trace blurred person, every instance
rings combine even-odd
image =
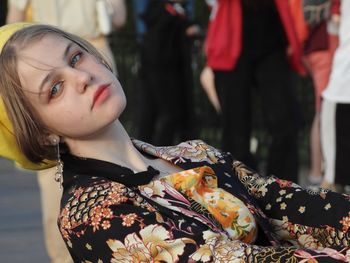
[[[191,64],[191,39],[200,33],[200,29],[187,16],[184,5],[188,1],[173,1],[151,0],[142,16],[146,26],[146,31],[142,45],[141,58],[141,84],[139,96],[140,103],[138,121],[138,138],[149,141],[157,145],[164,145],[171,144],[177,141],[193,137],[195,127],[192,126],[194,116],[193,97],[193,80]]]
[[[334,54],[333,64],[329,82],[326,89],[322,93],[321,122],[321,135],[322,149],[324,160],[324,180],[323,185],[337,190],[343,192],[349,192],[350,180],[348,172],[347,164],[350,153],[350,124],[349,120],[350,112],[350,90],[348,86],[350,79],[350,33],[349,29],[350,25],[350,1],[341,1],[339,27],[339,45]]]
[[[135,23],[136,38],[139,43],[143,42],[144,35],[146,32],[146,26],[142,18],[142,15],[145,11],[150,1],[151,0],[133,0],[133,11]],[[186,0],[186,4],[184,8],[185,8],[187,16],[191,19],[195,18],[194,17],[194,0]]]
[[[349,196],[322,189],[314,191],[306,190],[294,183],[272,176],[264,177],[235,159],[230,153],[220,151],[200,140],[191,140],[172,146],[159,147],[131,138],[119,119],[127,104],[123,88],[103,56],[90,44],[79,37],[46,25],[30,25],[21,23],[0,27],[0,94],[0,145],[11,145],[5,157],[16,160],[22,167],[42,169],[49,163],[55,163],[58,169],[59,183],[64,188],[61,203],[61,210],[58,220],[61,233],[75,262],[285,262],[302,263],[309,262],[328,263],[345,262],[350,260]],[[59,81],[51,81],[60,75]]]
[[[144,35],[146,31],[146,26],[141,16],[145,11],[149,3],[149,0],[133,0],[133,11],[135,23],[135,27],[136,37],[137,41],[140,43],[143,41]]]
[[[339,18],[340,0],[329,0],[315,2],[311,1],[293,0],[292,3],[295,7],[301,9],[301,15],[298,22],[299,32],[304,32],[299,34],[304,46],[304,55],[303,59],[307,69],[312,79],[314,88],[315,100],[315,115],[312,124],[310,134],[310,168],[307,180],[310,185],[320,185],[323,179],[323,173],[322,156],[320,132],[320,127],[321,93],[326,87],[328,83],[331,70],[334,52],[338,44],[338,30],[336,25]]]
[[[9,9],[7,17],[7,23],[17,22],[26,20],[26,11],[29,6],[31,7],[33,22],[38,22],[56,26],[67,31],[78,35],[87,40],[100,50],[105,57],[109,60],[115,70],[114,60],[113,55],[106,37],[103,33],[103,29],[99,23],[99,14],[97,10],[97,2],[101,1],[106,3],[107,12],[110,12],[111,17],[106,19],[111,19],[113,27],[118,29],[122,27],[126,20],[126,9],[124,0],[76,0],[72,1],[58,0],[52,0],[48,1],[44,0],[9,0]]]
[[[255,158],[250,151],[251,127],[251,115],[252,111],[251,96],[255,87],[263,104],[262,108],[269,137],[268,156],[266,174],[278,174],[283,178],[288,180],[297,181],[298,175],[298,150],[297,143],[298,127],[295,90],[292,81],[292,69],[304,75],[305,71],[301,61],[302,48],[296,34],[288,1],[282,0],[219,0],[217,1],[207,1],[212,3],[212,11],[210,17],[206,42],[207,64],[214,72],[215,85],[221,108],[222,130],[222,149],[233,153],[237,158],[252,167],[258,167]]]
[[[7,1],[0,1],[0,26],[4,25],[6,21],[7,9]]]
[[[95,46],[106,58],[113,68],[116,74],[116,68],[113,55],[106,37],[98,21],[97,0],[74,0],[70,1],[60,0],[8,0],[8,8],[7,23],[11,23],[20,21],[24,21],[28,19],[28,10],[30,15],[30,20],[56,26],[69,32],[76,34],[85,39]],[[38,181],[41,193],[41,197],[45,242],[48,254],[52,262],[62,263],[67,262],[73,262],[59,233],[57,226],[57,217],[59,210],[59,201],[62,194],[62,190],[58,188],[54,180],[56,169],[52,168],[38,172]],[[124,0],[108,0],[108,6],[112,10],[110,19],[113,25],[116,29],[121,28],[124,24],[126,20],[126,9]]]

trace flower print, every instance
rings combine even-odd
[[[69,240],[66,242],[68,247],[72,248],[73,246],[71,240]]]
[[[272,207],[270,203],[268,203],[265,208],[267,210],[271,210],[271,206]]]
[[[327,203],[324,208],[326,210],[328,210],[332,207],[330,203]]]
[[[216,244],[215,248],[212,249],[213,257],[214,257],[216,262],[226,262],[239,263],[243,263],[247,262],[246,259],[247,258],[245,254],[245,246],[242,245],[245,244],[238,241],[233,241],[229,243],[234,244],[228,247],[227,242],[220,241],[222,242]]]
[[[166,183],[164,183],[165,188],[165,192],[175,199],[179,202],[186,206],[190,205],[190,202],[176,189],[172,186]]]
[[[85,249],[92,250],[92,246],[88,243],[86,243],[85,247],[87,248]]]
[[[113,213],[111,209],[106,207],[107,208],[102,208],[101,213],[102,217],[105,218],[111,218],[113,217]]]
[[[155,181],[150,183],[144,187],[139,187],[142,194],[146,195],[147,196],[157,203],[170,209],[175,211],[185,213],[185,214],[190,215],[187,213],[192,213],[189,209],[186,213],[186,211],[184,211],[183,207],[190,207],[191,204],[188,199],[187,199],[178,191],[170,185],[168,183],[158,180]],[[156,188],[158,187],[158,190],[161,186],[163,192],[162,196],[148,196],[148,194],[158,191]],[[173,199],[165,198],[165,197],[166,194],[170,195]],[[148,187],[153,189],[154,187],[154,190],[152,190],[148,189]],[[173,205],[177,203],[179,205]],[[147,192],[144,191],[145,188]]]
[[[181,192],[185,192],[186,190],[191,188],[197,185],[201,180],[206,169],[206,167],[200,167],[202,168],[197,168],[183,171],[178,173],[174,173],[170,175],[164,177],[160,180],[167,182],[170,185],[174,187],[176,189]],[[186,194],[188,195],[187,191]]]
[[[347,262],[350,262],[350,247],[347,251],[346,249],[346,258]]]
[[[166,179],[179,190],[209,211],[225,230],[232,238],[244,239],[248,242],[251,242],[255,237],[255,221],[253,216],[242,201],[235,196],[221,188],[217,187],[218,183],[217,177],[214,172],[210,167],[205,166],[193,169],[176,174],[172,174],[171,178]]]
[[[304,213],[305,211],[305,206],[300,206],[298,210],[300,213]]]
[[[122,203],[128,200],[127,199],[125,196],[121,195],[121,193],[114,191],[110,191],[108,194],[108,198],[109,204],[114,204],[114,205]]]
[[[187,150],[188,154],[184,156],[192,159],[193,155],[195,159],[195,160],[200,162],[201,161],[206,161],[209,163],[216,163],[221,159],[223,159],[223,155],[220,151],[209,145],[200,140],[194,140],[179,144],[179,146],[183,146],[187,145],[187,147],[183,147]]]
[[[321,188],[313,187],[311,187],[306,189],[306,192],[311,195],[318,195],[323,199],[325,199],[327,194],[330,190]]]
[[[259,191],[262,197],[264,197],[268,191],[269,190],[265,187],[267,186],[263,186],[259,188]]]
[[[284,190],[280,190],[279,193],[281,195],[285,195],[286,194],[286,190],[282,189]]]
[[[76,189],[75,188],[74,195],[76,198],[79,198],[82,193],[85,192],[82,190],[84,189],[80,187]]]
[[[281,220],[273,219],[270,220],[272,231],[270,231],[275,239],[276,241],[273,241],[275,245],[279,244],[277,241],[278,240],[288,240],[290,237],[290,235],[288,231],[286,226],[287,224],[288,223]],[[272,241],[271,244],[273,244]],[[264,232],[266,233],[265,230]]]
[[[203,232],[203,238],[206,242],[198,248],[190,257],[193,261],[198,262],[198,261],[203,262],[234,262],[241,263],[246,262],[243,260],[244,256],[244,248],[242,249],[237,243],[231,242],[226,236],[221,236],[217,233],[213,232],[209,230]]]
[[[267,187],[266,186],[268,185],[266,180],[265,178],[251,177],[249,184],[249,189],[252,194],[260,198],[265,196],[268,191]]]
[[[246,262],[247,257],[245,253],[246,244],[242,242],[236,240],[232,241],[228,239],[223,236],[219,236],[212,233],[208,233],[211,231],[206,231],[207,233],[203,233],[203,237],[205,242],[197,251],[190,256],[191,259],[195,261],[208,262],[223,262],[242,263]]]
[[[211,164],[215,163],[220,162],[224,159],[223,153],[213,147],[208,145],[200,140],[195,140],[183,142],[176,146],[160,147],[156,147],[144,142],[133,140],[134,145],[139,148],[148,153],[172,162],[176,164],[185,162],[189,159],[193,162],[200,162],[205,161]]]
[[[198,262],[214,262],[210,259],[212,259],[212,254],[208,244],[204,244],[200,246],[199,249],[197,249],[195,253],[193,253],[190,257],[193,261]]]
[[[286,228],[288,231],[290,235],[295,235],[295,233],[298,229],[298,226],[288,221],[286,221],[284,225],[286,226]]]
[[[206,241],[210,240],[208,239],[217,238],[224,238],[218,233],[214,232],[210,230],[207,230],[203,232],[203,239]]]
[[[250,195],[252,195],[257,198],[261,198],[265,196],[268,191],[268,190],[267,186],[274,182],[271,180],[260,176],[252,171],[243,164],[238,161],[234,161],[232,164],[234,170],[242,184],[246,187]]]
[[[62,235],[64,239],[68,240],[70,238],[69,235],[69,230],[70,230],[72,226],[70,221],[69,218],[69,209],[67,206],[61,211],[60,220],[60,229],[61,235]]]
[[[339,222],[341,223],[343,227],[342,230],[345,232],[347,232],[350,226],[350,211],[348,215],[348,216],[341,218],[343,219]]]
[[[163,158],[170,159],[177,158],[181,155],[182,159],[186,158],[190,158],[191,160],[200,162],[201,161],[210,161],[207,157],[207,155],[205,151],[202,150],[204,149],[199,149],[186,142],[183,142],[176,146],[164,147],[157,147],[159,151],[160,151]],[[180,161],[181,163],[181,160],[177,160]]]
[[[289,188],[293,186],[293,183],[289,181],[276,178],[275,180],[281,188]]]
[[[126,187],[122,184],[114,182],[112,182],[110,186],[113,191],[111,192],[115,192],[117,193],[122,194],[126,192]]]
[[[91,225],[93,228],[93,232],[97,231],[98,230],[99,230],[100,223],[101,221],[101,217],[97,215],[93,215],[95,216],[92,216],[91,221]]]
[[[92,208],[92,215],[96,217],[101,217],[102,215],[102,207],[99,205],[98,205]]]
[[[123,221],[122,225],[125,226],[129,227],[134,224],[135,220],[137,217],[138,216],[134,213],[129,214],[125,215],[121,214],[121,217]]]
[[[222,198],[220,194],[221,193],[217,191],[214,191],[210,192],[204,192],[203,196],[204,203],[208,204],[209,205],[216,206],[217,204]]]
[[[281,202],[280,208],[281,210],[285,210],[287,206],[287,204],[283,202],[282,204]]]
[[[147,196],[150,197],[158,196],[159,197],[164,197],[165,193],[165,188],[164,183],[163,183],[159,180],[153,180],[155,181],[151,181],[149,184],[142,186],[139,187],[140,191]]]
[[[109,239],[106,243],[113,252],[113,258],[111,262],[176,262],[179,258],[178,256],[183,254],[187,243],[195,244],[194,240],[187,238],[171,239],[171,233],[162,226],[152,224],[146,227],[137,233],[132,233],[126,236],[123,243],[119,240]]]
[[[291,193],[287,195],[286,194],[285,198],[290,199],[292,198],[293,194],[294,193]]]
[[[105,230],[109,229],[111,226],[111,225],[110,221],[106,220],[104,220],[101,225],[101,227]]]
[[[298,243],[304,247],[309,249],[318,250],[323,248],[321,244],[318,243],[320,242],[311,235],[307,234],[303,234],[298,236]]]

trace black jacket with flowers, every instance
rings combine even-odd
[[[315,191],[305,190],[293,183],[273,177],[262,177],[226,153],[221,152],[199,140],[185,142],[176,146],[156,147],[134,139],[134,144],[143,154],[166,160],[184,169],[184,178],[189,174],[197,176],[201,166],[217,181],[216,189],[221,189],[243,202],[256,223],[252,236],[245,235],[245,240],[234,238],[228,230],[242,234],[249,224],[224,226],[212,209],[217,203],[207,206],[204,199],[199,199],[159,178],[158,172],[151,167],[146,171],[136,174],[127,168],[99,160],[80,158],[69,155],[63,156],[64,166],[64,188],[59,219],[59,229],[75,262],[346,262],[350,261],[349,233],[350,221],[350,209],[349,196],[322,189]]]

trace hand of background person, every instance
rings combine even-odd
[[[186,35],[189,37],[194,37],[200,35],[201,31],[201,28],[197,25],[193,25],[189,26],[186,30]]]
[[[332,14],[331,19],[332,22],[339,24],[340,22],[340,15],[338,14]]]
[[[126,22],[127,14],[125,1],[123,0],[109,0],[110,3],[113,9],[112,22],[113,26],[115,29],[119,29],[123,27]]]

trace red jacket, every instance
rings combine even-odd
[[[217,5],[213,11],[213,16],[209,23],[206,44],[207,63],[209,67],[218,70],[230,70],[234,69],[242,50],[242,11],[241,0],[218,0]],[[288,56],[291,67],[300,74],[305,74],[305,69],[302,64],[301,58],[302,54],[302,47],[295,30],[294,23],[289,7],[288,0],[274,0],[278,12],[285,31],[289,46],[286,52]]]

